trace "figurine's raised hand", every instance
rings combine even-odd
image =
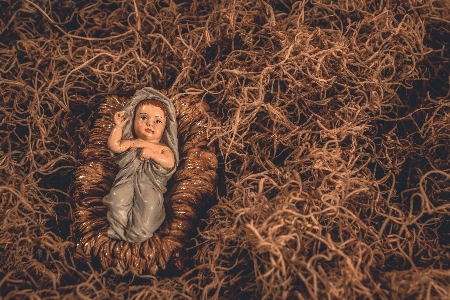
[[[112,129],[110,135],[108,139],[108,148],[113,152],[118,154],[128,150],[132,146],[132,142],[129,140],[122,140],[123,129],[122,129],[124,125],[128,122],[128,118],[124,118],[125,111],[120,111],[114,114],[114,121],[115,125]]]
[[[124,119],[125,111],[120,111],[116,113],[115,112],[114,118],[114,122],[117,127],[122,128],[128,120],[129,119],[125,118]]]

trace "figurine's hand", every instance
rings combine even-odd
[[[140,158],[142,160],[149,159],[153,157],[156,152],[152,149],[148,147],[144,147],[146,148],[142,148]]]
[[[114,122],[117,127],[122,128],[128,120],[129,119],[125,118],[124,119],[125,111],[118,111],[114,116]]]

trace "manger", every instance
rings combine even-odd
[[[174,102],[178,125],[179,161],[178,168],[169,182],[164,197],[166,216],[161,225],[150,238],[142,242],[130,242],[108,236],[107,231],[110,225],[107,219],[107,208],[101,201],[109,192],[113,184],[118,168],[107,146],[107,141],[114,123],[113,116],[127,104],[129,99],[111,96],[100,106],[98,111],[99,117],[90,133],[89,144],[82,154],[84,163],[78,168],[73,186],[74,194],[74,232],[77,238],[76,252],[75,256],[77,260],[86,263],[90,262],[100,264],[102,268],[115,267],[119,270],[131,270],[138,273],[155,274],[161,271],[176,270],[183,271],[186,267],[186,254],[185,247],[195,230],[198,219],[207,203],[214,198],[216,179],[217,160],[213,146],[209,143],[206,131],[208,106],[198,99],[191,97],[177,97]]]

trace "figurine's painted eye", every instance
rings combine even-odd
[[[147,116],[142,116],[139,118],[143,121],[146,121],[147,120]]]
[[[161,124],[164,123],[160,120],[158,119],[154,122],[157,124]]]

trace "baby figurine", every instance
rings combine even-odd
[[[144,241],[151,237],[163,222],[165,217],[164,200],[163,195],[166,190],[166,183],[175,171],[179,158],[178,150],[176,116],[174,106],[168,98],[151,88],[144,88],[136,93],[129,103],[124,106],[123,110],[114,114],[114,126],[108,140],[108,147],[112,152],[117,154],[114,158],[119,166],[119,170],[109,194],[103,198],[103,202],[108,209],[107,216],[110,226],[107,231],[107,235],[113,238],[135,243]]]

